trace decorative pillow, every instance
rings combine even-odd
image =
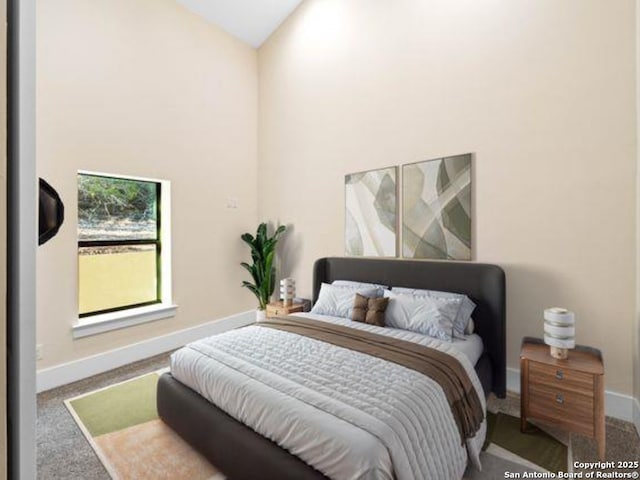
[[[471,326],[470,333],[468,333],[472,313],[477,305],[467,296],[463,294],[430,290],[415,289],[399,287],[395,287],[391,290],[396,294],[409,295],[420,297],[428,297],[440,299],[458,299],[461,301],[459,310],[454,321],[455,334],[459,336],[470,335],[473,331],[473,325]]]
[[[389,302],[389,298],[384,297],[376,298],[370,298],[357,293],[356,292],[353,308],[351,315],[352,320],[382,327],[385,327],[385,311]]]
[[[386,312],[386,326],[412,331],[423,334],[442,340],[451,341],[454,335],[454,321],[460,308],[461,298],[436,298],[428,296],[416,296],[404,294],[399,294],[387,290],[384,295],[390,299]]]
[[[385,290],[389,289],[389,287],[384,285],[369,283],[360,282],[347,280],[335,280],[330,284],[338,287],[359,288],[357,289],[364,288],[376,288],[384,291]]]
[[[326,315],[344,318],[350,318],[354,300],[355,294],[359,293],[364,296],[371,297],[382,297],[382,290],[375,288],[357,288],[337,287],[326,283],[322,283],[318,298],[310,313]]]

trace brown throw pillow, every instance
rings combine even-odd
[[[352,312],[351,319],[355,321],[383,327],[385,326],[385,312],[390,298],[383,297],[375,298],[370,298],[357,293],[355,294],[354,305]]]

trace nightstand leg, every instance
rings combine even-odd
[[[601,461],[604,461],[605,457],[605,449],[606,445],[605,441],[606,437],[604,404],[604,380],[602,375],[596,375],[595,378],[594,389],[594,393],[596,401],[594,416],[595,426],[595,436],[598,446],[598,454]]]
[[[598,438],[598,452],[599,458],[602,462],[603,461],[605,460],[605,442],[604,438]]]
[[[521,382],[520,397],[521,411],[520,415],[521,419],[521,432],[525,433],[527,429],[527,413],[528,391],[528,362],[524,359],[521,358]]]

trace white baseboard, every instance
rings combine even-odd
[[[633,422],[635,426],[637,432],[640,437],[640,402],[638,399],[634,399],[633,404]]]
[[[255,321],[255,309],[196,326],[109,351],[51,367],[38,370],[36,376],[36,387],[38,393],[44,391],[80,380],[101,373],[178,348],[188,343],[217,333],[247,325]]]
[[[631,396],[612,391],[605,390],[605,414],[628,422],[634,422],[634,401],[638,405],[636,400]],[[520,370],[513,368],[507,368],[507,390],[516,393],[520,394]],[[636,421],[636,429],[640,423]],[[640,417],[640,412],[636,415]]]

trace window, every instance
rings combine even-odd
[[[163,182],[85,173],[78,173],[78,284],[79,314],[81,318],[161,303],[171,299],[163,299],[163,250],[162,220]]]

